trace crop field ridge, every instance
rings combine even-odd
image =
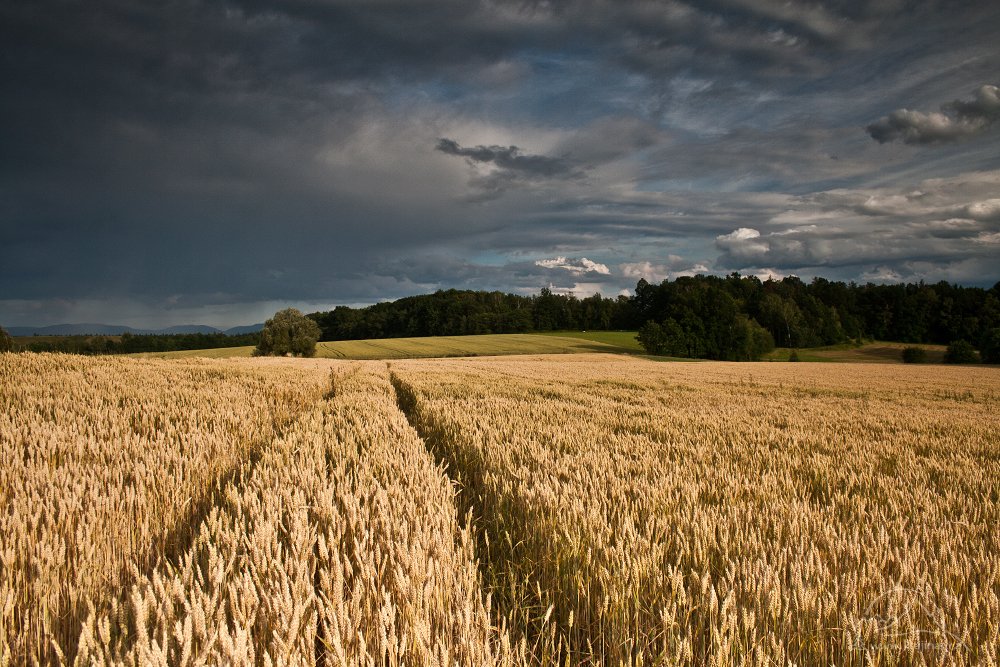
[[[488,478],[496,474],[487,467],[476,448],[462,446],[463,437],[424,409],[416,390],[396,373],[390,372],[399,407],[437,462],[448,474],[458,488],[457,501],[461,512],[476,535],[476,547],[482,578],[493,604],[495,618],[503,619],[513,642],[525,646],[535,665],[560,665],[571,655],[568,643],[573,621],[569,621],[570,628],[551,615],[554,603],[549,591],[543,590],[525,568],[531,564],[530,554],[541,548],[538,540],[547,541],[547,537],[539,534],[517,519],[529,515],[531,510],[515,497],[504,497],[494,492]]]

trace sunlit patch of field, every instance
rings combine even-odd
[[[247,358],[252,356],[254,348],[253,346],[240,346],[236,347],[215,348],[196,350],[183,350],[167,352],[154,352],[136,353],[128,356],[137,358],[160,359],[179,359],[202,358],[214,359],[233,358]]]
[[[637,353],[644,353],[644,350],[636,338],[636,331],[560,331],[556,332],[546,332],[539,335],[574,338],[607,344],[618,348],[622,351]]]
[[[597,332],[612,335],[540,334],[503,334],[398,338],[321,342],[317,344],[316,357],[323,358],[361,360],[481,356],[494,356],[532,354],[555,354],[596,352],[629,353],[642,351],[634,341],[628,342],[628,337],[635,335],[618,332]],[[135,356],[162,358],[210,357],[215,358],[252,356],[253,347],[228,348],[160,353],[145,353]]]

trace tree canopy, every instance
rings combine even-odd
[[[267,320],[261,332],[258,344],[254,352],[258,356],[283,356],[288,355],[310,357],[314,355],[317,342],[320,336],[320,329],[316,322],[302,314],[298,309],[289,308],[277,312],[271,319]]]

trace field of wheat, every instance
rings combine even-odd
[[[436,456],[447,462],[479,524],[487,584],[512,627],[540,645],[543,654],[571,664],[822,665],[996,664],[1000,647],[1000,384],[996,369],[806,364],[660,364],[617,358],[575,357],[559,359],[461,360],[393,362],[394,379],[402,404]]]
[[[995,665],[1000,644],[1000,378],[995,369],[801,364],[660,363],[602,355],[372,362],[246,359],[170,361],[0,354],[0,665],[555,665],[602,664]]]

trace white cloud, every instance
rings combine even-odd
[[[703,263],[696,263],[688,268],[686,268],[673,272],[672,277],[674,278],[686,276],[692,276],[702,274],[712,273],[712,270]]]
[[[758,230],[750,228],[739,228],[726,235],[721,235],[717,237],[718,240],[726,242],[731,241],[741,241],[760,237],[760,233]]]
[[[657,264],[647,261],[642,262],[624,263],[619,266],[623,276],[636,280],[643,279],[653,283],[660,283],[671,275],[671,268],[665,264]]]
[[[610,270],[607,265],[593,261],[585,257],[577,259],[560,256],[554,258],[537,260],[534,265],[544,268],[565,270],[574,275],[583,275],[589,273],[594,273],[602,275],[610,275]]]
[[[647,261],[619,264],[622,275],[633,280],[643,279],[651,283],[658,283],[668,279],[699,274],[712,273],[711,269],[703,262],[695,262],[677,255],[667,255],[667,261],[663,263],[656,263]]]
[[[876,267],[861,274],[862,281],[875,283],[890,282],[900,282],[903,277],[899,272],[887,267]]]
[[[966,206],[966,211],[969,217],[981,221],[995,221],[1000,220],[1000,199],[995,198],[982,201],[971,203]]]
[[[753,275],[762,281],[772,280],[779,281],[789,275],[795,275],[793,274],[787,274],[772,268],[763,268],[753,273]]]
[[[753,263],[760,257],[766,255],[770,249],[769,243],[761,238],[761,233],[757,229],[741,227],[727,234],[717,236],[715,242],[716,246],[725,253],[738,261],[744,261],[748,264]]]
[[[555,286],[550,284],[549,287],[552,293],[557,294],[570,295],[580,299],[590,297],[607,289],[607,285],[601,283],[591,282],[575,282],[572,287],[567,287]]]

